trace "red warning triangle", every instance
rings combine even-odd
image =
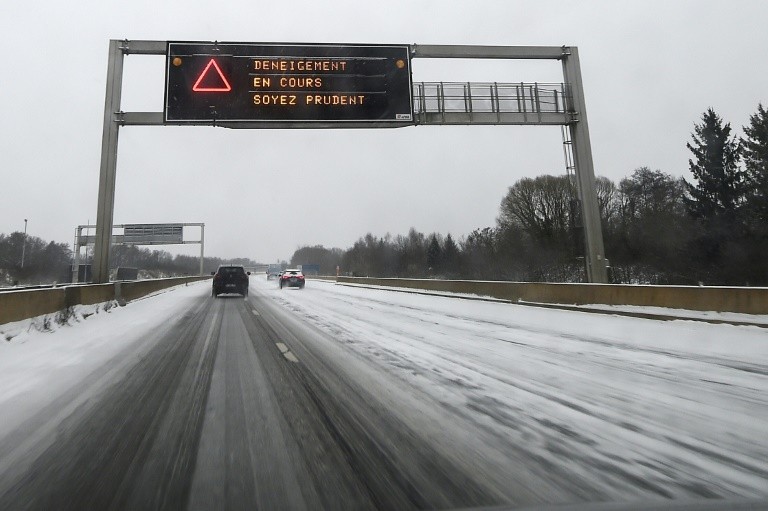
[[[192,90],[196,92],[227,92],[231,91],[231,86],[222,72],[216,61],[212,58],[200,75],[194,85]]]

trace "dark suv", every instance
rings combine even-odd
[[[225,265],[219,267],[217,271],[212,273],[213,277],[212,288],[212,296],[215,297],[222,293],[237,293],[246,296],[248,295],[249,279],[250,272],[246,272],[243,266]]]

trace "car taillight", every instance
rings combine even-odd
[[[301,275],[297,277],[300,279],[304,279],[304,277],[305,276]]]

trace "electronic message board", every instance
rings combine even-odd
[[[413,116],[410,53],[408,45],[364,45],[205,43],[169,42],[167,47],[164,122],[168,124],[201,124],[262,122],[339,123],[408,125],[413,123]]]
[[[144,244],[148,245],[155,244],[179,244],[183,243],[183,224],[126,224],[124,227],[124,233],[122,237],[122,242],[126,244]]]

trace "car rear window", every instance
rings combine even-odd
[[[219,267],[219,272],[223,274],[234,275],[236,274],[241,275],[245,273],[243,267],[221,267],[220,269]]]

